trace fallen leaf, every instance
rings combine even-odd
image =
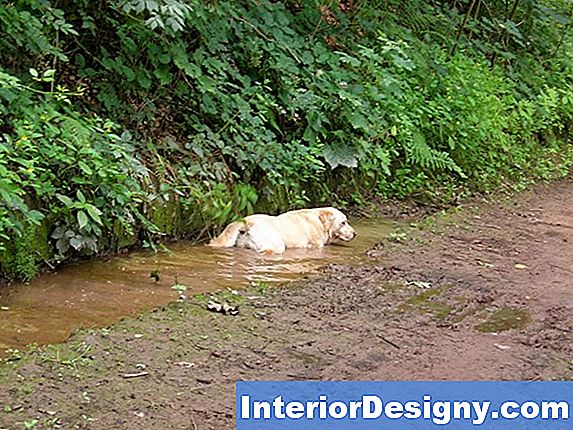
[[[484,267],[489,268],[493,268],[496,267],[492,264],[487,262],[482,262],[484,261],[477,260],[477,264]]]
[[[528,269],[528,266],[527,265],[518,263],[517,265],[516,263],[514,267],[519,270]]]
[[[407,283],[409,284],[407,285],[412,285],[418,288],[423,289],[428,289],[432,287],[431,283],[430,282],[420,281],[411,281]]]
[[[217,312],[221,312],[222,308],[222,305],[219,303],[213,301],[209,301],[207,304],[207,309],[210,311]]]
[[[238,314],[239,310],[237,306],[232,306],[228,304],[225,302],[221,304],[212,300],[210,300],[207,304],[207,308],[209,311],[221,313],[226,315],[230,315],[234,316]]]

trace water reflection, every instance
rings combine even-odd
[[[133,316],[145,310],[177,299],[178,293],[169,288],[177,281],[188,286],[187,294],[231,288],[238,288],[257,281],[276,283],[300,278],[301,274],[314,271],[324,264],[333,262],[360,263],[364,258],[364,252],[393,230],[394,226],[390,221],[368,220],[353,223],[359,235],[353,242],[330,245],[320,250],[289,250],[281,256],[264,257],[249,250],[237,249],[216,249],[179,243],[170,246],[170,252],[163,252],[157,255],[148,255],[139,252],[105,261],[98,261],[70,266],[56,273],[47,274],[26,285],[20,284],[0,289],[0,356],[8,348],[21,348],[30,343],[46,344],[64,341],[78,327],[100,327],[109,325],[126,316]],[[161,277],[157,282],[149,275],[153,271],[157,271]]]

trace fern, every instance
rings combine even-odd
[[[436,171],[452,171],[457,173],[464,178],[465,176],[462,170],[453,160],[448,153],[431,148],[427,143],[424,135],[420,131],[415,131],[407,138],[402,140],[401,143],[405,151],[408,161],[425,169],[428,169]]]

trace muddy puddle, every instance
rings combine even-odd
[[[45,274],[28,284],[19,284],[0,288],[0,357],[5,355],[8,349],[22,349],[29,344],[41,345],[61,342],[68,338],[73,331],[81,327],[105,327],[127,316],[135,316],[143,311],[178,299],[178,293],[170,287],[177,282],[188,286],[187,295],[230,288],[241,288],[253,282],[277,283],[301,278],[302,274],[312,273],[325,264],[334,262],[359,263],[365,260],[365,251],[391,232],[397,226],[392,222],[385,220],[363,220],[352,223],[360,235],[350,243],[330,245],[320,250],[288,250],[283,256],[263,257],[249,250],[235,249],[215,249],[181,243],[171,244],[168,251],[153,255],[138,252],[104,261],[98,261],[69,266],[56,273]],[[151,276],[152,271],[160,277],[157,281]]]

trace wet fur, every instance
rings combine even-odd
[[[214,247],[239,247],[252,249],[264,253],[281,253],[290,248],[320,248],[329,243],[334,239],[351,240],[356,236],[356,232],[348,223],[345,215],[335,208],[327,207],[326,208],[304,209],[287,212],[278,216],[273,216],[261,214],[250,215],[239,221],[234,222],[228,225],[219,236],[212,240],[208,245]]]

